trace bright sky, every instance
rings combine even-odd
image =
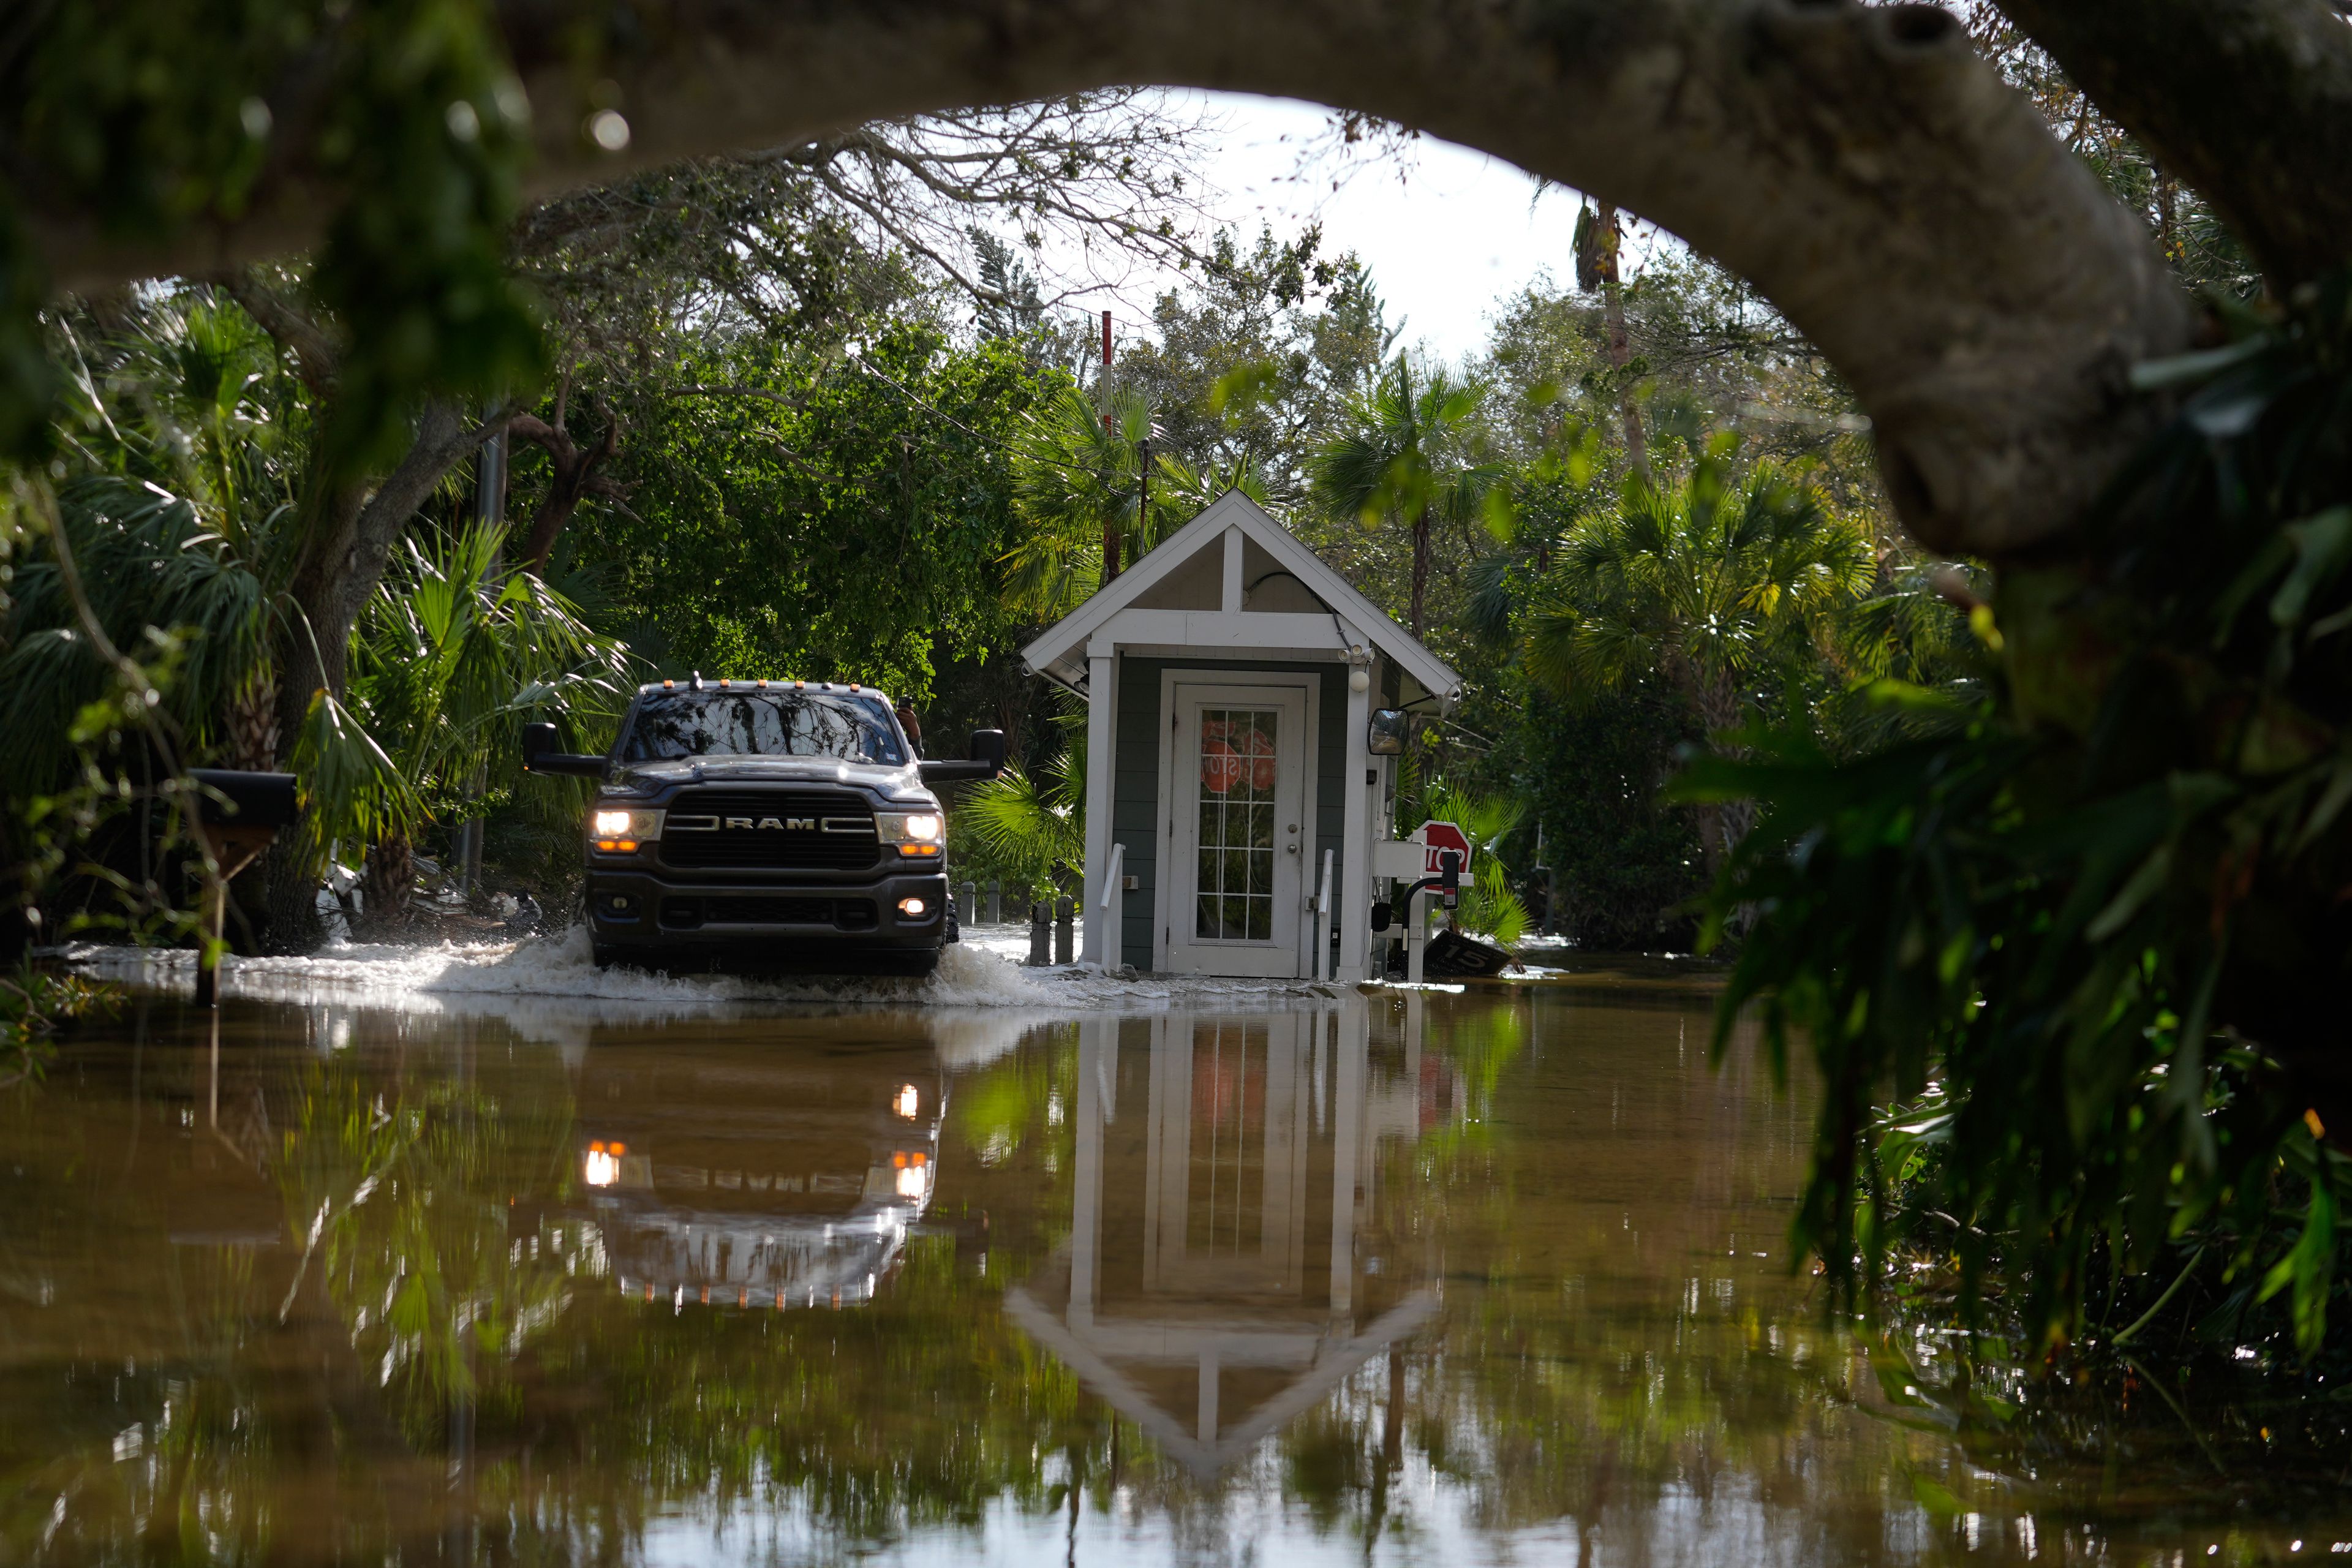
[[[1243,95],[1187,93],[1177,100],[1202,104],[1222,132],[1204,174],[1222,194],[1210,205],[1214,216],[1251,240],[1263,219],[1286,241],[1311,221],[1322,222],[1327,253],[1357,252],[1368,264],[1392,325],[1402,324],[1402,342],[1454,362],[1479,350],[1497,305],[1547,269],[1562,283],[1572,279],[1577,194],[1555,186],[1539,196],[1535,178],[1508,163],[1435,138],[1420,137],[1402,163],[1373,159],[1337,147],[1322,106]],[[1118,289],[1122,322],[1145,321],[1158,283],[1139,278]]]

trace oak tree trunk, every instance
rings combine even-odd
[[[1145,6],[1095,0],[906,0],[880,8],[649,0],[618,10],[586,0],[493,0],[531,108],[541,193],[598,183],[687,157],[785,144],[876,118],[1139,81],[1299,98],[1376,113],[1484,151],[1658,224],[1745,277],[1835,364],[1865,409],[1889,492],[1905,523],[1931,548],[1996,557],[2030,549],[2069,529],[2160,412],[2128,395],[2131,365],[2188,345],[2194,316],[2142,226],[2058,143],[2031,102],[2000,83],[1949,14],[1931,5],[1766,0],[1165,0]],[[26,230],[61,287],[78,289],[310,245],[337,206],[331,170],[292,136],[260,174],[240,215],[132,251],[44,182],[24,187]],[[2200,99],[2245,123],[2230,145],[2259,169],[2294,166],[2327,186],[2288,189],[2272,208],[2314,207],[2322,230],[2352,204],[2327,93],[2310,98],[2311,153],[2281,153],[2263,90],[2211,94],[2174,78],[2218,60],[2212,50],[2180,47],[2177,67],[2149,66],[2165,101]],[[2138,58],[2171,47],[2201,13],[2276,18],[2324,65],[2352,47],[2325,35],[2326,0],[2158,0],[2163,26],[2120,0],[2037,0],[2011,7],[2037,35],[2077,16],[2118,58],[2136,24]],[[293,73],[263,94],[282,126],[324,124],[321,81]],[[604,154],[579,134],[583,117],[609,101],[624,102],[632,137],[625,156]],[[2166,163],[2199,186],[2231,175],[2154,137]],[[2256,59],[2230,68],[2252,81],[2269,67]],[[2097,74],[2066,61],[2096,97]]]

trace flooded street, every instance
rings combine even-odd
[[[1831,1325],[1784,1248],[1811,1130],[1809,1106],[1744,1047],[1718,1072],[1706,1062],[1712,981],[1661,963],[1468,991],[1157,998],[1149,1012],[1051,1010],[1024,992],[977,1005],[829,1005],[674,989],[570,999],[478,987],[422,1003],[292,977],[233,990],[217,1021],[157,992],[65,1050],[44,1082],[0,1099],[0,1561],[14,1563],[2167,1563],[2311,1558],[2352,1537],[2352,1511],[2326,1489],[2252,1518],[2216,1479],[2239,1464],[2174,1423],[1969,1436],[1911,1380],[1939,1353],[1934,1331]]]

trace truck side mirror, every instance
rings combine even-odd
[[[557,750],[562,739],[557,726],[549,722],[533,722],[521,727],[520,740],[523,767],[527,773],[600,778],[606,773],[607,760],[604,756],[568,753]]]
[[[988,729],[974,731],[971,737],[969,754],[971,760],[986,765],[989,771],[986,776],[992,778],[1002,773],[1005,764],[1007,751],[1005,735],[1002,730]]]

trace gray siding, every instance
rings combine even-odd
[[[1325,850],[1335,851],[1335,895],[1343,871],[1345,730],[1347,707],[1346,666],[1337,663],[1263,663],[1201,658],[1149,658],[1121,655],[1116,721],[1112,818],[1114,840],[1125,845],[1125,871],[1139,879],[1138,889],[1124,894],[1123,959],[1141,968],[1151,963],[1157,938],[1152,914],[1160,868],[1156,863],[1161,814],[1159,795],[1161,740],[1168,720],[1160,708],[1162,672],[1171,668],[1215,671],[1243,680],[1260,674],[1310,675],[1318,677],[1317,796],[1314,805],[1315,840],[1312,858],[1305,871],[1307,890],[1314,891]]]

